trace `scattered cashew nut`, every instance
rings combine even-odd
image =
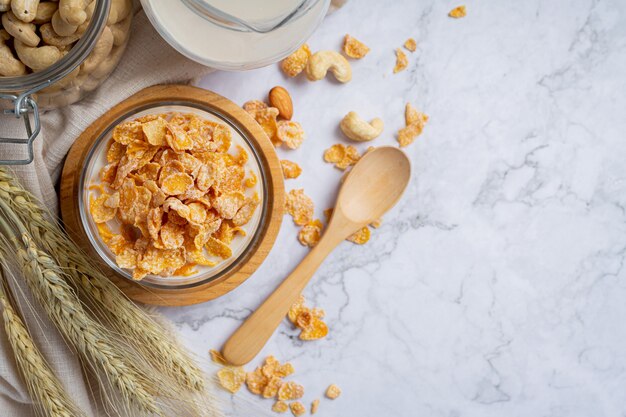
[[[92,73],[97,67],[100,64],[107,58],[113,47],[114,38],[111,30],[109,27],[105,27],[99,39],[90,54],[81,65],[81,69],[86,73]]]
[[[43,40],[46,44],[59,47],[64,47],[69,45],[77,41],[81,36],[77,34],[66,36],[59,36],[54,30],[51,23],[47,23],[40,26],[40,32]]]
[[[11,0],[11,8],[16,17],[22,21],[27,23],[32,22],[35,18],[37,13],[37,9],[39,4],[39,0]]]
[[[11,0],[0,0],[0,12],[4,12],[10,10],[11,6]]]
[[[55,2],[42,2],[44,3],[39,3],[36,14],[35,19],[31,22],[37,24],[42,24],[50,22],[54,14],[58,9],[58,4]]]
[[[340,127],[343,133],[349,138],[353,140],[362,142],[373,140],[383,132],[384,124],[380,118],[376,118],[370,121],[369,123],[358,116],[356,112],[351,111],[344,117],[340,123]]]
[[[32,47],[23,43],[23,42],[16,38],[14,41],[14,46],[19,58],[23,63],[34,71],[42,70],[52,65],[63,57],[63,53],[55,46],[48,45],[40,47]]]
[[[9,33],[4,30],[0,30],[0,76],[17,76],[24,75],[26,71],[25,65],[14,56],[11,50],[5,43],[6,40],[10,39]]]
[[[307,78],[312,81],[320,80],[324,78],[329,70],[330,70],[339,82],[345,83],[351,80],[352,76],[352,72],[350,64],[345,57],[334,51],[318,51],[309,58],[306,69]]]
[[[40,41],[39,37],[35,32],[35,25],[23,22],[18,19],[12,11],[8,11],[2,15],[1,22],[5,30],[17,40],[19,40],[29,46],[34,47],[38,45]]]
[[[51,21],[52,26],[55,32],[60,36],[68,36],[72,35],[77,32],[78,26],[70,24],[63,19],[59,9],[53,14]]]
[[[84,23],[87,18],[87,14],[85,10],[87,6],[92,0],[59,0],[59,9],[60,15],[67,24],[74,26],[78,26]]]

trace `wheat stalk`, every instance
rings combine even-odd
[[[58,225],[46,219],[45,211],[36,203],[34,197],[20,186],[8,173],[0,168],[0,198],[16,207],[15,211],[32,234],[38,244],[44,246],[51,254],[58,254],[57,260],[74,284],[106,311],[107,316],[117,330],[146,357],[152,359],[151,364],[169,375],[185,388],[200,391],[204,391],[204,381],[201,371],[186,353],[170,336],[145,313],[135,306],[87,257],[67,236]]]
[[[122,348],[114,345],[112,337],[104,327],[89,316],[72,288],[65,282],[63,273],[53,259],[37,248],[21,222],[4,201],[0,199],[0,209],[20,234],[17,239],[15,233],[4,218],[0,217],[0,228],[5,236],[12,236],[12,241],[16,246],[17,264],[23,272],[29,287],[37,300],[64,336],[90,364],[100,367],[104,371],[112,385],[116,387],[128,405],[134,406],[142,412],[163,415],[157,405],[154,397],[147,388],[146,379],[138,369],[128,362],[128,357],[124,357]]]
[[[26,383],[27,388],[31,396],[35,401],[38,411],[49,417],[84,417],[85,415],[73,402],[34,343],[23,322],[17,313],[8,295],[8,288],[0,270],[0,304],[2,308],[2,316],[6,335],[13,352],[17,364]]]

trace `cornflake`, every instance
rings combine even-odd
[[[244,383],[246,378],[246,374],[243,367],[224,367],[217,372],[217,376],[221,386],[232,393],[236,393]]]
[[[295,224],[302,226],[312,221],[314,210],[313,202],[310,197],[306,196],[303,189],[295,189],[297,190],[292,190],[287,194],[285,202],[285,208],[288,214],[292,216]]]
[[[101,183],[91,188],[89,211],[104,242],[115,255],[118,266],[130,270],[134,279],[139,280],[149,274],[164,276],[193,274],[197,265],[212,267],[218,264],[215,258],[227,259],[233,255],[230,245],[235,236],[245,236],[244,227],[253,217],[260,202],[258,195],[246,196],[243,191],[256,185],[256,176],[246,176],[245,166],[250,158],[241,146],[228,153],[231,147],[231,131],[227,126],[189,113],[169,113],[143,116],[120,124],[114,128],[106,154],[107,165],[100,171]],[[269,109],[265,105],[249,104],[247,108]]]
[[[298,240],[302,245],[310,247],[314,247],[318,243],[320,239],[323,226],[322,222],[318,219],[317,219],[310,222],[303,226],[298,235]]]
[[[304,305],[305,301],[304,297],[301,295],[295,303],[291,307],[287,315],[290,321],[297,327],[301,329],[299,337],[302,340],[315,340],[325,337],[328,333],[328,327],[322,320],[325,314],[323,310],[314,308],[310,309]]]
[[[302,169],[297,163],[287,160],[280,160],[283,172],[284,179],[294,179],[298,177],[302,173]]]
[[[335,399],[339,397],[341,393],[341,389],[336,385],[335,384],[331,384],[327,389],[325,394],[327,398],[334,400]]]
[[[399,48],[397,48],[395,52],[396,52],[396,63],[394,68],[393,71],[394,74],[402,71],[407,68],[408,64],[408,59],[405,53]]]
[[[344,170],[353,165],[357,163],[360,158],[358,151],[354,146],[350,145],[346,146],[342,144],[336,144],[327,149],[324,153],[324,160],[327,162],[332,163],[339,169]]]
[[[466,16],[466,7],[465,5],[461,5],[451,10],[448,15],[453,18],[462,18]]]
[[[406,40],[403,46],[409,51],[411,52],[415,52],[417,48],[417,44],[415,40],[416,39],[410,38]]]
[[[306,410],[304,406],[301,402],[295,401],[289,405],[292,413],[295,417],[298,417],[306,413]]]
[[[356,244],[362,245],[368,242],[370,238],[371,234],[371,233],[370,229],[366,226],[361,229],[349,237],[348,236],[347,240]]]
[[[292,381],[287,382],[283,383],[278,391],[278,399],[284,401],[289,400],[293,400],[301,398],[304,394],[304,390],[303,386],[296,383]]]
[[[305,136],[304,131],[300,123],[294,121],[288,120],[282,120],[277,123],[276,137],[279,141],[283,143],[290,149],[297,149],[301,145],[303,141]]]
[[[311,405],[311,409],[310,411],[312,415],[315,414],[318,410],[319,405],[320,401],[319,399],[316,399],[312,401]]]
[[[370,48],[350,35],[346,34],[344,38],[343,48],[343,52],[349,57],[355,59],[360,59],[366,56],[369,52]]]
[[[272,407],[272,411],[276,412],[277,413],[284,413],[289,410],[289,407],[287,403],[283,401],[277,401]]]
[[[286,58],[281,62],[281,68],[286,75],[290,77],[294,77],[301,73],[307,65],[311,52],[308,45],[305,43],[297,50],[292,54]]]
[[[406,127],[399,130],[398,133],[398,142],[401,147],[405,147],[411,144],[422,132],[429,119],[429,116],[417,110],[408,102],[405,109],[405,121]]]

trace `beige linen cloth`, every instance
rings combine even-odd
[[[173,83],[187,83],[210,71],[210,69],[187,59],[168,45],[152,27],[143,11],[139,10],[135,15],[130,42],[123,58],[115,71],[100,88],[79,103],[42,115],[42,132],[35,142],[34,152],[35,158],[32,164],[13,168],[21,183],[34,194],[53,212],[57,212],[58,204],[55,186],[59,177],[63,161],[69,149],[79,134],[96,119],[119,102],[146,87],[158,84]],[[21,277],[16,277],[12,285],[28,327],[36,343],[70,395],[81,409],[89,416],[99,416],[103,413],[91,400],[90,389],[84,379],[81,364],[25,288],[20,285]],[[36,415],[33,405],[14,361],[12,351],[3,331],[0,331],[0,417],[31,417]],[[3,116],[0,120],[0,134],[24,138],[24,126],[16,121]],[[0,147],[0,158],[23,158],[25,154],[11,147]],[[330,12],[342,6],[346,0],[333,0]]]

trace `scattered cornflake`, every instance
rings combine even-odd
[[[306,410],[304,406],[301,402],[295,401],[289,405],[290,409],[292,413],[295,417],[298,417],[306,413]]]
[[[252,100],[248,101],[242,106],[244,110],[254,117],[257,111],[265,109],[269,108],[268,107],[268,106],[265,102],[258,100]]]
[[[264,131],[270,140],[271,140],[275,143],[278,139],[276,138],[278,126],[277,118],[279,113],[278,109],[272,107],[268,107],[263,109],[257,110],[254,115],[255,119]]]
[[[299,242],[304,246],[313,247],[318,243],[320,239],[323,226],[322,222],[318,219],[317,219],[310,222],[303,226],[299,232],[298,237]]]
[[[327,389],[325,394],[327,398],[334,400],[335,399],[339,397],[341,393],[341,389],[336,385],[335,384],[331,384]]]
[[[272,411],[276,412],[277,413],[284,413],[289,410],[289,407],[287,403],[279,400],[280,401],[275,402],[273,406],[272,407]]]
[[[284,382],[280,387],[278,391],[278,399],[283,401],[290,400],[295,400],[301,398],[304,394],[304,390],[303,386],[292,381]]]
[[[315,415],[318,410],[319,405],[320,401],[319,399],[316,399],[312,401],[311,405],[311,409],[310,413],[313,415],[314,413]]]
[[[282,70],[286,75],[290,77],[294,77],[301,73],[306,66],[311,53],[309,46],[305,43],[298,49],[293,53],[282,61],[280,65]]]
[[[210,348],[209,353],[212,361],[218,364],[222,365],[226,365],[226,361],[222,354],[218,351]]]
[[[115,256],[118,266],[132,271],[133,279],[139,280],[150,274],[166,277],[174,275],[189,276],[197,272],[196,266],[214,266],[218,263],[209,257],[228,258],[233,255],[229,245],[235,235],[245,235],[244,227],[252,218],[260,201],[257,195],[247,196],[245,190],[254,186],[257,180],[253,174],[245,175],[249,156],[243,148],[236,146],[231,154],[231,130],[225,125],[204,119],[192,113],[170,113],[149,115],[121,123],[114,128],[106,153],[107,164],[100,172],[101,183],[90,188],[89,211],[104,242]],[[215,238],[222,222],[228,222],[228,242]],[[247,110],[260,109],[269,110],[265,104],[246,104]]]
[[[300,123],[294,121],[288,120],[282,120],[277,123],[276,137],[279,141],[283,143],[290,149],[297,149],[302,143],[305,137],[304,131]]]
[[[221,386],[232,393],[236,393],[244,383],[246,379],[246,374],[243,367],[230,367],[228,366],[221,369],[217,372],[217,376]]]
[[[411,144],[422,132],[426,123],[428,122],[429,116],[424,113],[420,112],[409,103],[407,103],[405,110],[405,122],[406,126],[398,131],[398,142],[401,147],[405,147]]]
[[[406,40],[403,46],[409,51],[411,52],[415,52],[417,48],[417,43],[415,39],[411,38],[410,38]]]
[[[327,162],[332,163],[339,169],[344,170],[353,165],[360,159],[360,156],[357,149],[351,145],[346,146],[342,144],[336,144],[327,149],[324,153],[324,160]]]
[[[291,307],[287,315],[290,321],[301,330],[299,337],[302,340],[316,340],[325,337],[328,333],[328,327],[322,320],[325,314],[324,310],[315,308],[311,309],[304,305],[305,301],[304,297],[301,294],[298,299]]]
[[[298,177],[302,173],[302,169],[297,163],[287,160],[280,160],[283,172],[284,179],[294,179]]]
[[[261,368],[257,368],[252,372],[248,372],[246,375],[246,384],[249,391],[254,394],[261,395],[264,389],[268,382],[268,378],[261,372]]]
[[[356,244],[362,245],[368,242],[370,238],[371,234],[371,233],[370,229],[366,226],[361,229],[349,237],[348,236],[347,240]]]
[[[397,48],[395,52],[396,52],[396,63],[394,68],[393,71],[394,74],[402,71],[407,68],[408,64],[408,59],[405,53],[399,48]]]
[[[448,15],[453,18],[461,18],[465,17],[467,13],[466,11],[466,7],[465,5],[461,5],[451,10]]]
[[[343,47],[343,52],[349,57],[355,59],[360,59],[366,56],[369,52],[370,48],[363,43],[348,34],[346,34],[344,38]]]
[[[306,196],[303,189],[291,190],[286,196],[285,205],[286,212],[292,216],[293,220],[296,225],[302,226],[312,221],[314,212],[314,204],[310,197]]]

